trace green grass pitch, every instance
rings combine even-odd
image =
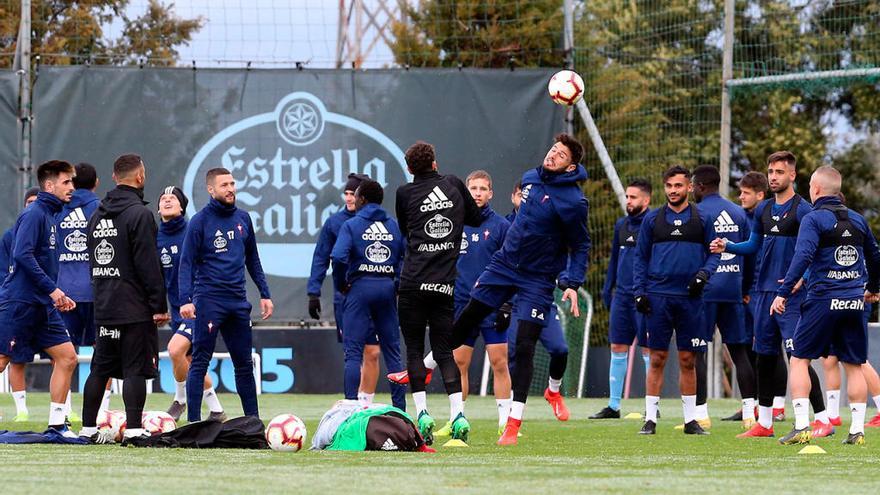
[[[690,437],[672,429],[681,419],[680,401],[672,398],[661,401],[662,418],[655,438],[636,435],[642,421],[630,420],[591,421],[584,419],[606,403],[599,399],[568,400],[573,419],[565,423],[556,421],[542,397],[531,398],[519,446],[498,448],[495,406],[493,398],[471,397],[466,408],[473,427],[469,448],[438,448],[438,454],[369,452],[350,453],[305,451],[294,454],[268,451],[129,449],[113,446],[54,446],[0,445],[0,476],[3,493],[44,493],[60,495],[111,493],[324,493],[498,493],[502,494],[633,493],[811,493],[817,489],[839,493],[876,493],[880,482],[880,435],[868,429],[866,447],[843,446],[847,423],[833,437],[812,442],[828,451],[826,455],[798,455],[799,447],[782,447],[773,439],[736,440],[739,424],[717,420],[737,409],[737,400],[710,401],[713,423],[710,437]],[[338,397],[313,395],[262,395],[259,402],[264,420],[288,411],[303,417],[311,434],[322,414]],[[1,429],[43,430],[48,410],[48,394],[28,394],[31,423],[11,423],[15,408],[10,395],[0,396]],[[449,407],[444,396],[431,396],[428,401],[439,424]],[[148,397],[147,410],[165,409],[171,399],[169,395],[155,394]],[[236,395],[220,396],[230,416],[241,414]],[[624,401],[624,412],[642,411],[643,400]],[[790,424],[776,424],[777,437],[788,431]],[[114,395],[111,407],[121,409],[121,398]],[[81,396],[74,395],[74,407],[81,407]]]

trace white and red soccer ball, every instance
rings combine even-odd
[[[142,417],[142,428],[144,428],[146,432],[152,435],[157,435],[175,430],[176,428],[176,423],[172,417],[165,411],[144,411]]]
[[[583,97],[585,85],[583,80],[580,75],[573,71],[569,70],[562,70],[553,75],[550,79],[548,85],[548,91],[553,102],[562,105],[570,106],[574,105]]]
[[[307,434],[306,427],[303,421],[295,415],[289,414],[281,414],[272,419],[268,424],[265,430],[265,436],[269,447],[273,450],[279,451],[296,452],[302,449],[306,442]]]
[[[122,441],[126,427],[126,416],[123,411],[113,410],[100,410],[97,418],[96,425],[99,430],[108,430],[112,432],[114,440],[117,443]]]

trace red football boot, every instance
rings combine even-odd
[[[833,426],[841,426],[842,424],[842,420],[840,416],[839,416],[835,418],[829,418],[830,424]]]
[[[551,392],[548,387],[544,392],[544,397],[550,405],[553,410],[554,414],[559,421],[567,421],[570,416],[570,412],[564,402],[562,395],[558,392]]]
[[[738,438],[746,438],[769,437],[773,437],[774,435],[773,427],[767,428],[763,427],[760,423],[755,423],[749,430],[736,436]]]
[[[388,373],[386,376],[389,381],[401,385],[405,385],[409,384],[409,377],[407,369],[399,372],[393,373]],[[432,376],[433,369],[427,369],[427,372],[425,382],[426,385],[430,383]]]
[[[869,422],[867,422],[865,426],[875,428],[880,427],[880,413],[879,413],[873,417]]]
[[[518,436],[522,421],[514,418],[508,418],[505,428],[503,433],[497,442],[498,445],[516,445],[518,440]]]
[[[830,436],[834,435],[835,431],[834,426],[830,423],[824,423],[817,420],[811,423],[810,426],[812,431],[811,438],[821,438]]]
[[[782,408],[774,408],[772,409],[773,421],[776,422],[780,422],[785,421],[785,409],[784,407]]]

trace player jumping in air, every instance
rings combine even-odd
[[[235,206],[235,181],[229,170],[222,168],[209,169],[206,175],[206,186],[211,199],[190,221],[186,231],[179,272],[180,316],[184,319],[195,319],[192,360],[186,382],[188,421],[200,421],[205,374],[214,351],[218,334],[222,336],[233,362],[236,388],[240,398],[244,415],[255,417],[259,415],[252,356],[251,304],[247,301],[245,268],[258,288],[260,296],[260,313],[263,321],[271,317],[274,307],[259,257],[253,224],[249,215]]]
[[[797,237],[796,248],[790,266],[771,306],[771,314],[785,314],[789,305],[788,301],[795,286],[809,268],[810,274],[801,308],[801,315],[792,337],[789,379],[795,416],[795,427],[779,441],[783,444],[807,443],[811,438],[808,407],[811,390],[810,361],[829,354],[831,347],[845,368],[852,419],[848,436],[843,443],[863,445],[867,390],[862,368],[867,359],[867,332],[864,316],[865,302],[876,303],[880,292],[880,249],[864,218],[843,205],[838,197],[842,180],[840,173],[830,166],[822,166],[812,174],[809,191],[815,209],[803,217]]]
[[[170,328],[174,332],[167,345],[175,382],[175,396],[167,412],[177,422],[186,409],[187,400],[186,393],[186,379],[192,358],[193,320],[180,318],[180,301],[178,289],[178,279],[181,253],[184,241],[187,222],[185,216],[188,200],[181,189],[175,186],[167,186],[159,197],[158,208],[161,221],[157,238],[157,247],[162,265],[170,310]],[[203,399],[210,411],[209,419],[225,422],[226,416],[211,382],[210,377],[206,375],[204,383]]]
[[[579,184],[586,179],[586,170],[578,163],[583,156],[583,146],[569,134],[560,134],[546,155],[542,165],[525,173],[522,179],[522,202],[518,213],[506,236],[502,247],[493,257],[486,269],[480,276],[471,292],[471,298],[455,322],[454,345],[461,344],[476,326],[516,295],[514,310],[518,318],[516,349],[517,362],[512,374],[513,400],[506,427],[498,443],[502,445],[516,445],[533,372],[535,347],[549,316],[557,283],[565,287],[562,301],[570,301],[572,314],[579,316],[577,290],[584,280],[590,247],[590,239],[587,227],[588,205]],[[564,276],[556,277],[565,270]]]
[[[707,344],[701,326],[702,294],[707,282],[719,264],[720,256],[709,254],[709,245],[714,237],[713,220],[688,202],[688,194],[691,190],[690,171],[680,166],[674,166],[665,171],[663,178],[667,204],[648,213],[642,223],[637,243],[634,265],[634,288],[636,309],[647,316],[647,344],[650,349],[651,362],[646,389],[646,420],[639,434],[656,434],[657,413],[663,381],[663,371],[669,354],[668,347],[674,331],[676,338],[680,373],[679,382],[683,406],[685,434],[708,434],[696,420],[696,388],[695,353],[706,351]]]

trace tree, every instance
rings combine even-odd
[[[575,3],[575,65],[587,84],[585,97],[623,183],[640,176],[653,180],[655,206],[664,202],[660,175],[669,165],[717,164],[720,148],[720,124],[723,0],[592,0]],[[880,144],[870,134],[880,132],[880,93],[877,80],[861,79],[757,87],[732,92],[732,184],[746,170],[764,170],[766,156],[779,149],[790,149],[799,157],[798,190],[805,195],[810,173],[821,165],[832,164],[843,172],[848,205],[865,213],[875,225],[880,225],[880,201],[877,197]],[[562,18],[559,1],[430,1],[423,2],[420,12],[408,12],[412,22],[395,25],[398,41],[393,48],[398,63],[430,67],[463,65],[483,67],[507,67],[507,47],[514,47],[518,63],[525,66],[558,66],[563,58],[559,42]],[[736,0],[735,69],[737,77],[815,71],[851,66],[878,66],[880,4],[867,0],[847,2],[812,2]],[[589,149],[585,161],[591,179],[583,187],[591,203],[589,226],[594,243],[586,287],[593,295],[599,294],[607,265],[613,222],[622,213],[595,153]],[[835,124],[856,130],[866,139],[839,152],[829,127]],[[593,320],[600,329],[606,326],[607,312],[598,307]],[[603,343],[603,332],[593,332],[593,344]],[[589,140],[582,130],[579,136],[588,147]]]
[[[32,5],[32,54],[40,57],[41,64],[60,65],[98,64],[131,65],[143,62],[153,65],[175,65],[178,55],[177,48],[188,43],[205,22],[203,18],[183,19],[174,16],[173,4],[164,4],[159,0],[150,0],[146,12],[131,19],[127,10],[130,0],[33,0]],[[11,54],[15,52],[20,18],[20,2],[14,1],[0,7],[0,53]],[[107,39],[104,32],[114,20],[122,20],[123,30],[116,39]],[[12,63],[12,56],[0,57],[0,67],[9,67]]]
[[[460,65],[468,67],[495,68],[507,67],[511,65],[523,67],[552,66],[562,67],[564,59],[561,41],[563,14],[559,0],[505,1],[465,0],[425,0],[420,3],[418,9],[407,2],[402,2],[405,21],[397,21],[391,26],[396,40],[390,46],[399,64],[420,67],[454,67]]]

